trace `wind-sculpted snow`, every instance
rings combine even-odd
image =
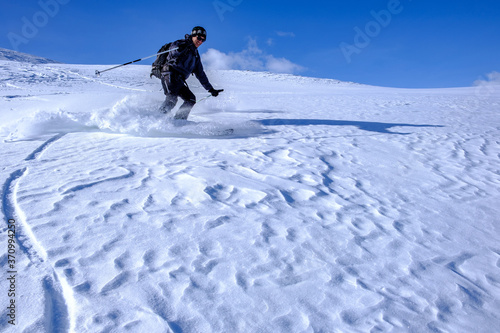
[[[474,88],[415,90],[381,88],[334,81],[264,73],[225,71],[208,73],[213,84],[226,90],[218,97],[198,102],[187,122],[179,123],[156,111],[163,99],[159,81],[149,79],[147,66],[129,66],[95,78],[91,73],[100,66],[66,65],[41,65],[1,62],[2,78],[2,154],[1,165],[3,221],[19,218],[17,327],[8,324],[5,306],[0,321],[0,330],[10,332],[291,332],[494,332],[499,325],[500,267],[499,225],[500,175],[500,97],[476,96]],[[7,264],[7,227],[0,232],[1,263]],[[188,82],[200,100],[207,95],[194,78]],[[2,273],[0,289],[7,291],[6,273]],[[235,130],[231,135],[218,135],[227,127]]]

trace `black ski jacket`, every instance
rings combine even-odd
[[[198,51],[191,39],[191,35],[186,35],[185,38],[171,43],[169,50],[178,47],[178,49],[167,53],[166,67],[168,67],[167,71],[172,72],[180,73],[184,80],[187,80],[190,74],[194,74],[206,90],[212,90],[213,88],[208,79],[204,71]]]

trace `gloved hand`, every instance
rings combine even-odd
[[[216,97],[220,94],[219,93],[224,91],[224,89],[216,90],[217,89],[212,89],[208,91],[213,95],[211,96]]]

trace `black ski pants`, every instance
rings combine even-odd
[[[196,96],[192,93],[184,79],[181,76],[181,75],[175,72],[168,72],[162,75],[161,80],[164,91],[166,98],[162,105],[161,110],[165,113],[169,113],[175,106],[178,100],[178,96],[182,98],[184,102],[179,109],[175,115],[175,119],[187,119],[190,112],[196,102]]]

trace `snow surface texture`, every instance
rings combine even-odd
[[[149,66],[128,66],[94,77],[93,72],[107,67],[0,61],[1,176],[3,225],[0,235],[1,267],[7,267],[7,219],[16,219],[17,324],[14,329],[7,321],[7,272],[2,269],[0,331],[13,332],[486,332],[498,331],[500,323],[500,104],[499,94],[478,94],[476,88],[413,90],[374,87],[336,81],[265,73],[230,71],[207,72],[213,84],[226,92],[197,104],[187,123],[178,123],[156,111],[164,98],[158,80],[149,78]],[[200,100],[207,95],[196,80],[188,81]],[[235,129],[231,135],[219,135],[227,128]]]

